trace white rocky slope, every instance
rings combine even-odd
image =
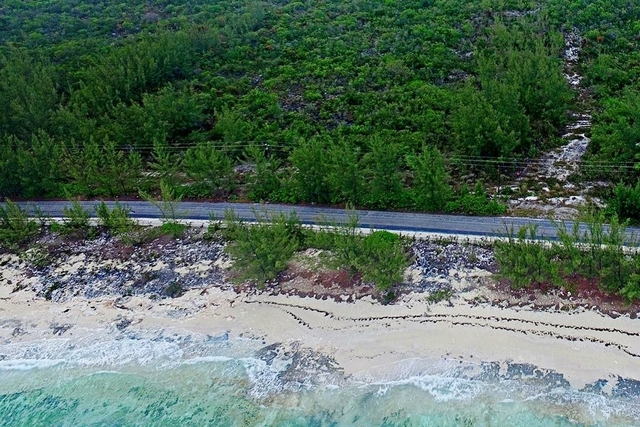
[[[565,219],[573,218],[577,215],[579,207],[592,203],[600,206],[602,201],[587,196],[587,192],[595,186],[606,185],[602,183],[582,183],[578,185],[568,182],[568,178],[579,170],[582,158],[585,153],[590,142],[591,114],[586,111],[570,113],[572,120],[567,126],[563,137],[567,143],[542,155],[540,159],[532,160],[517,180],[511,185],[511,189],[521,196],[510,201],[510,211],[514,214],[525,213],[529,216],[543,216],[552,215],[556,218]],[[578,93],[581,98],[588,97],[586,88],[582,86],[583,77],[578,73],[578,63],[581,47],[581,35],[575,30],[565,35],[564,68],[564,75],[567,81]],[[539,189],[525,189],[526,183],[533,181],[543,183]]]

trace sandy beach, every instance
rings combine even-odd
[[[617,378],[640,379],[640,321],[625,314],[617,318],[581,307],[569,310],[565,307],[540,311],[531,305],[517,306],[498,305],[490,302],[489,273],[482,270],[456,271],[453,298],[435,303],[429,301],[424,293],[410,291],[393,304],[385,305],[366,296],[351,303],[289,295],[273,295],[268,292],[238,292],[220,282],[213,282],[201,289],[194,289],[177,298],[156,299],[145,296],[104,296],[93,298],[78,296],[57,302],[47,300],[26,286],[39,280],[14,255],[3,255],[0,288],[0,341],[6,344],[39,340],[57,337],[77,338],[100,331],[116,334],[124,330],[170,330],[179,333],[195,333],[219,336],[254,338],[266,345],[274,343],[292,343],[331,357],[347,377],[374,383],[399,362],[411,360],[415,362],[443,359],[472,363],[498,363],[503,369],[506,363],[531,364],[541,370],[558,372],[576,390],[602,379],[609,381],[603,390],[615,386]],[[66,268],[78,268],[71,262]],[[204,269],[200,263],[192,269]]]

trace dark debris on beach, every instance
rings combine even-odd
[[[144,295],[159,298],[178,296],[191,289],[201,289],[224,282],[223,271],[214,263],[224,256],[222,243],[202,238],[202,233],[197,230],[188,230],[183,237],[177,239],[161,237],[137,246],[126,245],[119,239],[104,235],[92,240],[69,240],[54,236],[44,240],[31,250],[39,255],[26,255],[31,280],[30,287],[39,296],[54,301],[63,301],[76,296],[91,298],[108,296]],[[29,256],[44,260],[37,263],[31,262]]]

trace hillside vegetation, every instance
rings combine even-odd
[[[543,150],[558,145],[570,112],[584,107],[563,76],[564,34],[576,30],[584,37],[581,62],[586,85],[592,88],[595,115],[589,162],[609,162],[607,167],[591,167],[589,179],[624,180],[616,193],[621,217],[633,217],[640,209],[635,163],[640,139],[638,72],[640,5],[620,0],[529,1],[443,0],[265,2],[252,0],[127,2],[64,0],[9,0],[0,9],[0,198],[111,197],[158,193],[161,182],[182,197],[344,205],[373,208],[456,212],[488,215],[504,213],[506,207],[486,193],[485,185],[518,174],[517,161],[535,157]]]

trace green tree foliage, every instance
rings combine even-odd
[[[470,87],[461,93],[462,99],[453,117],[453,127],[456,132],[458,144],[461,149],[476,156],[507,157],[517,154],[529,154],[533,142],[550,138],[566,122],[568,109],[572,96],[571,91],[562,73],[562,63],[558,55],[563,46],[563,39],[561,33],[545,30],[541,33],[535,24],[523,23],[509,27],[499,21],[491,28],[487,47],[478,53],[478,83],[480,90]]]
[[[117,235],[125,233],[129,231],[134,227],[135,223],[130,217],[130,208],[127,207],[116,202],[111,209],[101,200],[101,203],[95,207],[95,209],[99,225],[105,228],[113,235]]]
[[[40,232],[41,228],[37,221],[29,218],[28,213],[15,203],[7,199],[5,203],[0,205],[0,247],[7,249],[13,249],[28,242],[37,236]]]
[[[117,147],[115,142],[108,140],[103,141],[101,145],[91,140],[84,144],[73,143],[70,147],[66,149],[62,158],[67,172],[71,180],[67,188],[70,193],[75,195],[104,196],[112,197],[125,194],[130,194],[136,192],[143,168],[143,163],[141,155],[135,151],[127,152]]]
[[[202,35],[197,32],[177,31],[179,32],[163,31],[156,34],[137,37],[135,41],[110,49],[107,54],[96,57],[79,73],[78,86],[71,94],[70,104],[81,114],[98,117],[121,102],[141,99],[143,92],[159,87],[165,83],[178,78],[183,78],[192,73],[194,55],[200,50],[208,47],[209,43],[201,43]]]
[[[152,94],[147,93],[142,96],[141,102],[136,102],[130,105],[124,102],[117,104],[109,114],[100,121],[105,123],[99,130],[119,145],[136,148],[147,149],[156,141],[166,141],[173,144],[187,143],[187,136],[198,129],[204,120],[203,105],[196,94],[189,88],[179,89],[169,85]]]
[[[562,61],[558,54],[564,47],[564,41],[561,33],[546,27],[545,23],[539,21],[532,23],[523,22],[508,28],[501,22],[497,22],[491,29],[491,47],[480,57],[479,72],[481,85],[487,90],[492,91],[491,86],[496,85],[506,88],[517,96],[517,103],[522,108],[535,132],[534,137],[538,138],[547,136],[567,121],[567,110],[573,94],[563,74]],[[504,109],[514,107],[506,103],[501,103]]]
[[[497,200],[489,198],[485,188],[481,181],[478,181],[473,191],[469,191],[467,187],[463,186],[450,202],[446,204],[445,210],[452,213],[456,213],[481,216],[490,216],[506,214],[507,206]]]
[[[199,196],[209,197],[214,196],[227,195],[233,188],[235,184],[235,178],[232,161],[225,152],[217,148],[211,142],[202,142],[196,146],[188,149],[185,153],[182,164],[183,169],[186,174],[193,182],[191,185],[193,193]]]
[[[292,182],[294,194],[298,195],[300,201],[309,202],[320,203],[324,204],[330,202],[330,193],[329,186],[327,182],[327,168],[328,164],[327,147],[327,142],[319,138],[313,138],[300,144],[292,153],[290,157],[290,161],[295,171]]]
[[[59,96],[57,88],[58,78],[54,69],[46,59],[34,57],[33,54],[23,49],[11,48],[5,54],[0,56],[0,134],[12,135],[25,140],[29,139],[31,135],[41,129],[47,129],[50,118],[57,107]]]
[[[330,189],[331,198],[331,203],[355,206],[362,204],[364,196],[364,183],[362,165],[362,161],[360,151],[351,141],[343,139],[334,143],[329,146],[327,155],[328,159],[327,181]]]
[[[153,175],[150,180],[150,186],[152,187],[154,182],[164,182],[171,188],[176,188],[182,181],[179,172],[182,168],[182,160],[181,156],[171,149],[166,142],[162,142],[155,140],[153,146],[153,150],[151,154],[151,159],[148,163],[148,167],[152,171]]]
[[[224,144],[233,146],[233,143],[246,140],[248,136],[248,131],[249,125],[238,111],[235,111],[228,108],[224,108],[216,113],[216,123],[213,130],[220,138]]]
[[[365,204],[369,207],[379,209],[386,209],[394,207],[403,207],[406,203],[406,194],[400,173],[400,169],[403,164],[403,159],[400,146],[399,147],[391,141],[375,136],[369,141],[370,147],[370,151],[365,155],[363,159],[366,193]]]
[[[359,216],[354,212],[349,212],[347,222],[342,224],[332,224],[333,229],[329,231],[331,238],[331,243],[328,248],[334,253],[340,265],[349,269],[351,274],[355,274],[361,265],[360,261],[364,254],[364,250],[362,242],[362,237],[358,229],[359,225]]]
[[[395,234],[385,231],[375,231],[364,238],[362,243],[363,247],[363,252],[358,261],[359,268],[363,273],[363,279],[374,282],[379,290],[384,292],[389,291],[391,287],[401,282],[403,273],[408,265],[408,259],[406,251],[399,236]]]
[[[507,241],[497,241],[495,247],[495,254],[500,266],[500,273],[509,280],[514,288],[522,288],[533,283],[558,282],[557,264],[552,259],[552,252],[547,250],[541,242],[535,241],[538,237],[536,226],[521,227],[516,234],[512,228],[507,230]]]
[[[593,143],[587,155],[595,164],[585,169],[599,175],[635,185],[638,175],[629,165],[600,167],[597,162],[636,162],[637,153],[634,116],[638,79],[640,6],[624,0],[550,0],[543,3],[475,0],[382,2],[355,0],[347,5],[324,0],[308,4],[193,0],[153,3],[136,0],[122,3],[53,0],[9,3],[0,29],[0,195],[14,197],[60,197],[65,190],[74,195],[113,197],[134,192],[137,187],[152,193],[163,179],[192,197],[228,196],[235,186],[218,182],[198,165],[195,175],[207,177],[195,187],[182,162],[187,150],[206,140],[226,153],[233,167],[249,145],[269,146],[268,162],[254,160],[259,170],[235,196],[274,201],[345,204],[384,209],[442,210],[442,203],[428,194],[426,182],[409,159],[421,158],[423,147],[439,150],[444,156],[464,160],[447,162],[445,171],[454,177],[476,173],[486,181],[500,174],[486,157],[508,160],[532,157],[558,141],[572,105],[572,93],[563,76],[564,35],[576,28],[583,38],[579,70],[585,77],[581,85],[592,87]],[[461,191],[455,212],[474,211],[478,200]],[[102,162],[98,156],[117,158],[120,151],[132,174],[116,173],[111,160]],[[60,158],[55,151],[68,153],[36,175],[30,170],[47,162],[37,158]],[[124,176],[123,181],[110,184],[113,176]]]
[[[610,215],[614,215],[623,220],[627,220],[635,224],[640,223],[640,180],[635,187],[627,186],[621,183],[616,186],[614,190],[613,195],[607,202],[607,211]]]
[[[298,237],[292,224],[300,223],[294,213],[287,217],[283,214],[270,217],[265,214],[256,213],[257,223],[253,224],[247,224],[237,219],[232,212],[228,212],[225,218],[226,227],[225,234],[230,241],[225,249],[231,257],[243,280],[247,279],[254,280],[261,286],[266,282],[275,278],[286,266],[294,252],[298,249],[299,245]]]
[[[437,148],[424,146],[421,155],[411,155],[407,157],[407,162],[413,174],[412,197],[416,208],[428,211],[442,211],[452,194],[452,190],[448,182],[449,178],[448,174],[445,168],[444,158]]]
[[[256,145],[252,145],[245,150],[245,155],[248,160],[254,164],[254,172],[249,176],[247,185],[248,195],[251,200],[258,201],[270,200],[273,196],[277,194],[281,187],[281,180],[279,174],[279,169],[281,164],[280,160],[273,156],[269,157],[265,154],[265,149]]]
[[[44,132],[40,132],[33,136],[29,142],[15,140],[16,154],[19,169],[20,185],[20,194],[25,197],[30,198],[37,198],[43,196],[59,196],[63,171],[60,164],[60,160],[62,153],[59,143],[55,141]]]
[[[83,237],[89,236],[91,212],[82,207],[82,205],[75,199],[70,206],[65,206],[63,209],[64,221],[59,228],[62,233],[67,234],[74,234]]]
[[[600,161],[613,162],[618,164],[619,168],[588,168],[587,172],[591,171],[593,175],[598,176],[621,178],[627,182],[637,177],[635,171],[629,170],[628,165],[640,157],[640,94],[631,91],[619,98],[608,99],[604,103],[605,109],[600,117],[595,121],[592,131],[592,138],[589,150],[596,154],[594,159],[596,163]]]
[[[12,197],[21,195],[22,191],[21,192],[20,176],[21,172],[18,161],[17,146],[20,144],[16,137],[0,137],[0,152],[2,152],[2,156],[0,156],[0,197]]]
[[[135,191],[137,184],[142,172],[142,159],[139,153],[132,151],[127,153],[117,148],[115,142],[109,141],[105,141],[101,151],[101,160],[98,165],[99,169],[98,175],[100,184],[101,193],[103,192],[112,197],[121,194],[129,194]]]
[[[560,286],[567,286],[564,279],[580,276],[597,280],[600,288],[608,294],[624,296],[629,302],[639,299],[638,282],[640,262],[640,254],[625,252],[625,246],[634,246],[638,244],[626,234],[626,225],[613,216],[609,224],[604,224],[604,215],[600,213],[590,213],[585,217],[582,225],[576,222],[570,228],[564,223],[556,223],[559,241],[551,245],[539,240],[534,228],[530,227],[521,228],[515,236],[513,229],[507,230],[506,239],[496,243],[496,258],[502,275],[510,280],[512,286],[519,288],[528,286],[532,283],[550,283]]]
[[[452,117],[452,127],[455,133],[457,148],[462,152],[477,157],[508,157],[514,154],[523,137],[527,136],[528,124],[521,108],[516,104],[515,110],[496,107],[486,94],[470,86],[460,93],[460,101]],[[516,92],[511,91],[509,97],[518,97]],[[521,120],[512,121],[512,114],[517,115],[517,119]],[[523,122],[521,126],[517,126],[519,121]],[[508,91],[500,91],[505,94]]]
[[[175,188],[171,186],[169,182],[163,180],[160,183],[160,201],[156,200],[153,196],[141,190],[139,192],[140,197],[154,205],[160,213],[162,222],[165,223],[177,223],[179,212],[178,213],[179,206],[182,200],[182,196],[176,194]]]

